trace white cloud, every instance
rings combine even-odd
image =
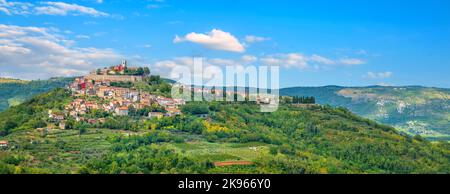
[[[8,15],[27,15],[31,13],[30,10],[32,6],[33,8],[33,4],[24,2],[9,2],[5,0],[0,0],[0,11]]]
[[[23,54],[27,54],[31,52],[30,49],[25,48],[21,47],[22,46],[18,44],[2,45],[0,43],[0,51],[1,51],[3,55],[8,55]]]
[[[164,0],[146,0],[152,4],[148,4],[147,7],[149,9],[157,9],[165,7],[169,7],[168,6],[165,2]]]
[[[198,85],[209,85],[211,80],[223,79],[224,73],[223,75],[224,66],[232,66],[244,68],[236,61],[229,59],[214,58],[212,59],[204,58],[202,66],[203,68],[203,72],[194,69],[194,57],[179,57],[168,60],[158,61],[151,65],[152,72],[154,72],[163,76],[179,81],[179,75],[177,70],[187,68],[191,73],[191,77],[193,80],[193,84]]]
[[[345,65],[351,66],[355,65],[359,65],[366,64],[366,61],[360,59],[354,58],[343,58],[339,60],[339,63]]]
[[[245,55],[241,57],[241,60],[245,63],[252,63],[257,61],[258,59],[258,58],[252,55]]]
[[[160,61],[157,62],[152,65],[152,71],[157,73],[165,77],[171,78],[173,79],[179,77],[173,72],[171,72],[175,69],[181,67],[185,67],[189,68],[192,72],[193,67],[194,67],[193,63],[193,59],[189,57],[179,57],[170,60],[166,60]],[[200,74],[196,75],[193,76],[203,77],[201,76],[203,75]]]
[[[97,25],[98,23],[94,21],[86,21],[82,23],[85,25]]]
[[[285,68],[297,68],[301,70],[321,70],[326,68],[324,67],[343,65],[338,62],[316,54],[309,56],[299,53],[281,53],[279,54],[265,55],[258,57],[251,55],[244,55],[238,58],[231,59],[223,58],[204,58],[203,63],[204,68],[208,68],[215,69],[211,67],[219,68],[223,68],[226,66],[231,66],[243,69],[247,66],[252,64],[259,65],[276,65]],[[171,74],[172,70],[181,67],[186,67],[192,71],[193,71],[193,57],[178,57],[173,59],[158,61],[151,65],[152,71],[167,77],[172,78],[178,77],[176,74]],[[194,77],[201,77],[202,75],[194,72]],[[381,74],[379,75],[390,76],[386,74]],[[213,70],[213,73],[217,71]]]
[[[41,15],[39,14],[50,15],[58,15],[65,16],[70,14],[71,15],[90,15],[95,17],[104,16],[108,16],[108,14],[97,10],[93,8],[83,6],[75,4],[71,4],[60,2],[45,2],[41,4],[43,4],[47,6],[37,7],[35,8],[36,12],[36,14]]]
[[[366,62],[360,59],[351,58],[347,58],[336,60],[331,59],[315,54],[309,56],[299,53],[284,53],[286,54],[281,54],[269,55],[261,58],[260,61],[262,64],[273,65],[278,65],[287,68],[295,67],[301,69],[310,69],[312,68],[316,70],[322,69],[327,67],[331,65],[339,65],[350,66],[354,65],[365,64]]]
[[[308,68],[308,57],[302,54],[298,53],[289,53],[287,54],[276,54],[261,58],[261,62],[264,64],[269,65],[276,65],[288,68],[294,67],[302,69],[304,69]]]
[[[377,72],[379,73],[373,72],[368,72],[364,77],[371,79],[381,79],[390,78],[393,74],[392,72],[388,71],[386,72]]]
[[[244,46],[239,42],[237,38],[228,32],[223,31],[218,29],[213,29],[212,31],[205,34],[197,33],[193,32],[188,34],[183,37],[176,36],[173,42],[178,43],[187,41],[202,45],[207,48],[215,50],[220,50],[227,51],[236,52],[240,53],[245,52]]]
[[[81,39],[90,39],[90,36],[86,35],[77,35],[76,38]]]
[[[330,59],[315,54],[311,56],[307,56],[303,54],[299,53],[288,53],[286,54],[279,54],[271,55],[264,57],[259,60],[264,64],[273,65],[277,65],[288,68],[294,67],[302,69],[306,69],[311,68],[311,65],[329,65],[337,63]]]
[[[382,82],[375,85],[380,86],[388,87],[393,86],[392,84],[391,84]]]
[[[4,7],[0,7],[0,12],[2,12],[8,15],[11,15],[11,13],[8,9]]]
[[[249,43],[253,43],[267,41],[271,39],[267,37],[261,37],[250,35],[249,35],[245,37],[245,41]]]
[[[308,59],[311,61],[323,64],[330,65],[336,64],[336,62],[332,60],[325,57],[323,57],[315,54],[313,55]]]
[[[86,48],[73,47],[74,41],[65,39],[62,35],[55,34],[54,30],[48,28],[26,27],[0,24],[0,71],[13,77],[25,79],[43,79],[55,76],[65,76],[82,75],[93,69],[104,66],[107,66],[115,63],[123,57],[110,49]]]
[[[65,16],[70,15],[74,16],[83,15],[87,15],[97,17],[104,17],[109,16],[109,14],[102,12],[90,7],[87,7],[75,4],[70,4],[62,2],[40,2],[36,4],[19,2],[8,2],[5,0],[0,0],[0,12],[3,12],[8,15],[52,15]]]

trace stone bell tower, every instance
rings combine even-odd
[[[125,68],[126,66],[127,68],[127,60],[122,60],[121,66]]]

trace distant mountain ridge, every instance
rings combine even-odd
[[[357,87],[325,86],[323,87],[298,87],[281,89],[279,94],[289,96],[314,96],[319,104],[328,104],[332,106],[342,106],[361,116],[369,118],[380,122],[386,124],[394,126],[400,130],[411,135],[419,134],[429,139],[440,140],[450,140],[450,89],[430,87],[414,86],[379,86]]]
[[[29,81],[17,79],[9,78],[1,78],[0,76],[0,84],[9,83],[25,83],[29,82]]]

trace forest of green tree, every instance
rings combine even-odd
[[[19,105],[0,113],[0,139],[8,140],[12,146],[0,153],[0,173],[168,173],[334,173],[450,173],[450,145],[446,142],[430,142],[419,137],[412,137],[398,133],[395,129],[355,115],[346,109],[327,106],[315,105],[302,108],[288,104],[282,105],[278,111],[271,113],[261,113],[256,103],[246,102],[202,102],[190,103],[182,108],[183,115],[158,119],[147,119],[137,112],[127,117],[117,117],[101,113],[89,113],[91,117],[106,116],[108,121],[103,124],[93,124],[73,121],[68,130],[51,133],[37,133],[35,129],[48,125],[47,114],[48,109],[63,109],[64,105],[71,101],[70,93],[64,89],[58,89],[39,95]],[[252,165],[242,166],[216,167],[213,162],[231,159],[240,160],[251,160]],[[230,150],[225,154],[203,153],[199,145],[209,146],[205,150]],[[250,158],[248,152],[258,147],[261,151]],[[160,91],[160,86],[146,86],[148,90]],[[201,118],[197,114],[207,114],[209,118]]]
[[[5,110],[11,106],[20,104],[21,103],[35,95],[47,92],[56,88],[64,87],[74,79],[72,78],[51,78],[53,79],[45,80],[23,81],[19,80],[15,82],[8,82],[4,83],[0,82],[0,111]]]

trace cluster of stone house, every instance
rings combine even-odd
[[[65,107],[65,111],[71,116],[77,119],[91,110],[102,110],[118,116],[127,116],[129,113],[129,108],[132,107],[137,110],[150,106],[154,103],[156,103],[165,109],[168,112],[163,116],[172,116],[180,114],[179,106],[184,105],[185,101],[181,99],[175,99],[154,95],[144,92],[139,92],[132,89],[113,87],[107,87],[103,86],[93,95],[102,98],[101,102],[97,101],[89,101],[85,100],[81,97],[77,98]],[[63,118],[59,115],[50,115],[50,118],[57,117]]]
[[[270,104],[274,102],[273,96],[269,95],[259,94],[255,91],[252,92],[239,90],[240,91],[235,91],[232,89],[225,90],[225,91],[221,89],[215,89],[213,90],[205,88],[197,87],[192,88],[188,86],[184,86],[186,87],[190,90],[197,94],[209,95],[214,97],[217,99],[221,99],[225,96],[234,100],[234,96],[236,96],[240,99],[252,98],[249,100],[253,100],[258,104]]]
[[[124,82],[122,81],[136,82],[141,79],[135,79],[136,76],[124,75],[98,75],[94,76],[92,72],[90,75],[74,79],[76,80],[68,86],[76,100],[74,100],[66,105],[63,111],[57,111],[49,110],[49,119],[53,120],[55,123],[59,123],[59,128],[64,129],[65,127],[65,120],[69,117],[73,118],[77,121],[86,121],[90,123],[104,122],[103,118],[95,120],[87,120],[82,116],[93,110],[102,110],[106,112],[111,113],[117,116],[128,116],[131,107],[137,110],[150,106],[155,103],[165,109],[166,113],[154,112],[149,113],[148,117],[157,117],[172,116],[181,114],[179,107],[185,104],[185,101],[181,99],[174,99],[143,92],[130,88],[115,87],[111,86],[111,82]],[[123,63],[120,66],[110,67],[119,70],[125,68]],[[96,97],[97,99],[88,97]]]

